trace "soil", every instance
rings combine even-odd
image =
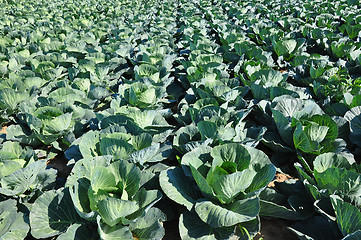
[[[62,155],[57,155],[56,157],[48,161],[47,160],[47,165],[56,169],[57,169],[59,178],[60,177],[65,178],[70,175],[71,169],[67,165],[68,160]]]
[[[268,185],[268,187],[275,187],[275,182],[283,182],[290,179],[294,179],[297,180],[297,178],[294,178],[290,176],[283,173],[277,172],[275,176],[276,179],[275,180],[270,182]]]
[[[6,126],[2,127],[2,129],[0,131],[0,135],[5,134],[7,133],[6,128],[7,130],[7,126]]]
[[[261,229],[260,233],[256,235],[255,240],[258,240],[262,238],[265,240],[296,240],[298,239],[291,231],[286,228],[290,226],[290,224],[288,221],[280,219],[267,219],[261,218]]]
[[[164,235],[163,240],[179,240],[181,239],[179,234],[178,227],[178,219],[174,219],[174,220],[166,222],[165,221],[163,225],[165,229],[165,237]]]

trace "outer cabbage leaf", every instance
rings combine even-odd
[[[178,203],[185,206],[190,210],[196,202],[198,198],[202,197],[198,189],[194,188],[194,184],[189,177],[185,176],[182,169],[178,168],[171,168],[165,171],[162,171],[159,177],[160,185],[162,189],[166,194],[169,198]]]
[[[25,217],[23,213],[17,211],[16,200],[11,199],[4,201],[0,202],[0,240],[18,240],[23,239],[27,236],[29,229],[29,225],[24,221]]]
[[[42,186],[36,186],[37,180],[38,174],[45,170],[46,167],[46,161],[39,160],[23,168],[19,169],[7,176],[2,178],[0,181],[1,185],[0,192],[1,193],[8,196],[13,196],[18,195],[24,193],[26,190],[35,189]],[[56,172],[52,172],[52,174],[56,174]],[[52,179],[55,180],[55,178]]]
[[[235,202],[224,207],[215,204],[210,201],[201,200],[197,201],[195,206],[195,210],[202,221],[203,221],[209,225],[213,228],[224,227],[229,227],[237,224],[242,222],[246,222],[255,219],[259,212],[260,208],[259,202],[259,198],[255,197],[236,201]]]
[[[223,240],[230,239],[234,234],[235,230],[235,226],[227,227],[213,228],[201,220],[196,213],[186,211],[180,216],[179,223],[179,229],[182,240],[189,240],[193,239],[198,240]]]
[[[64,188],[66,189],[53,190],[46,192],[36,199],[31,209],[30,215],[30,219],[31,233],[35,238],[45,238],[58,235],[65,231],[74,224],[83,222],[82,220],[75,210],[69,192],[69,188]]]
[[[339,228],[344,236],[346,236],[360,230],[361,228],[361,213],[358,208],[349,203],[345,202],[337,196],[330,196],[332,205],[335,211],[337,221]]]
[[[134,237],[138,239],[151,240],[160,240],[164,237],[165,233],[165,230],[161,224],[161,222],[165,221],[166,219],[166,215],[161,211],[157,208],[153,207],[146,211],[144,216],[138,218],[136,222],[132,223],[131,223],[129,227],[132,232]]]
[[[361,143],[360,139],[361,133],[361,106],[359,106],[353,108],[345,114],[345,118],[348,122],[349,120],[350,131],[350,135],[349,137],[351,142],[355,144],[359,147],[361,147]]]

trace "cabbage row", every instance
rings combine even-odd
[[[290,220],[289,230],[300,239],[361,239],[361,65],[361,9],[357,0],[326,1],[244,0],[154,0],[84,1],[62,0],[54,2],[36,0],[24,1],[0,0],[0,121],[2,128],[0,138],[0,240],[19,239],[163,239],[169,222],[178,222],[178,229],[167,229],[179,233],[180,239],[251,239],[259,233],[263,218]],[[274,181],[277,174],[287,174],[291,178],[283,182]]]

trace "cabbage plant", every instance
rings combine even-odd
[[[259,195],[273,178],[275,173],[275,168],[264,153],[254,148],[248,147],[235,143],[230,143],[213,147],[205,146],[201,146],[192,150],[184,155],[181,160],[182,168],[171,168],[160,173],[160,184],[162,189],[169,198],[178,203],[185,206],[187,209],[181,216],[179,226],[182,239],[188,239],[193,237],[199,239],[206,237],[213,239],[227,239],[237,233],[236,228],[240,228],[245,237],[246,231],[253,235],[258,233],[260,205]],[[202,226],[202,230],[198,229]]]

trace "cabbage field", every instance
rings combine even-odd
[[[75,240],[179,239],[192,240],[259,239],[262,235],[261,225],[266,221],[285,221],[289,235],[302,240],[361,240],[361,7],[358,0],[138,0],[59,0],[55,1],[33,0],[0,0],[0,240],[42,239]]]

